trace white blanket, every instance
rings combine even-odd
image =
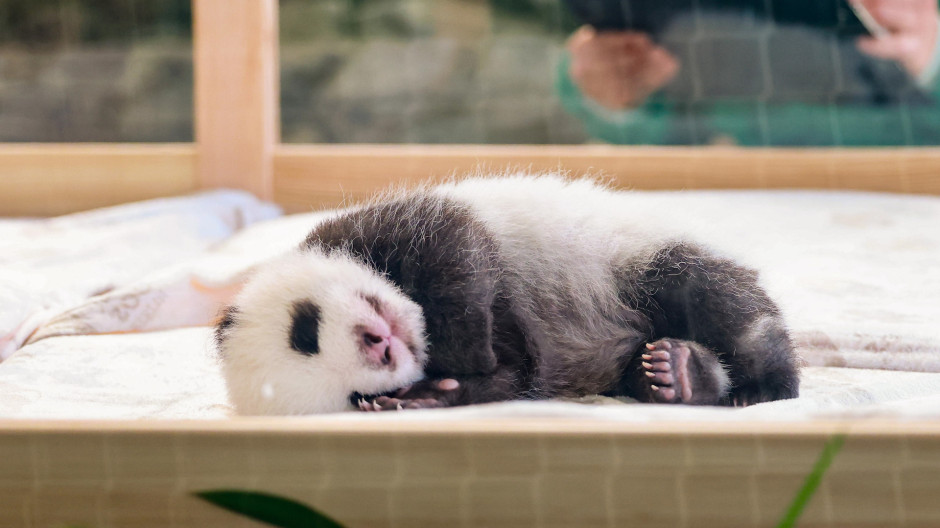
[[[179,264],[201,256],[247,225],[280,215],[277,206],[260,202],[248,193],[219,191],[179,198],[155,200],[43,220],[0,220],[0,360],[8,357],[20,347],[38,327],[67,310],[84,303],[97,294],[118,291],[149,276],[170,272]],[[143,311],[132,302],[147,300],[142,298],[100,307],[108,310],[114,319],[130,319],[133,311]]]
[[[8,359],[0,364],[0,417],[122,418],[139,417],[186,418],[224,417],[229,415],[207,325],[253,265],[297,245],[323,213],[274,218],[277,209],[237,193],[219,193],[133,205],[53,220],[0,222],[0,302],[0,344]],[[583,403],[620,403],[611,399],[589,398],[582,402],[517,402],[414,414],[430,418],[446,413],[451,416],[572,415],[634,420],[673,419],[769,419],[876,415],[940,417],[940,241],[940,198],[854,193],[772,191],[633,193],[638,208],[662,211],[699,239],[761,270],[764,284],[783,309],[805,363],[801,399],[768,403],[744,409],[710,409],[648,405],[587,405]],[[343,419],[376,419],[352,413]]]

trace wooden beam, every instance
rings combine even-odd
[[[203,188],[229,187],[247,190],[262,198],[269,198],[273,195],[271,153],[279,141],[278,62],[278,35],[277,0],[193,0],[194,29],[195,123],[199,155],[198,166],[198,185]]]
[[[574,174],[603,174],[621,188],[653,189],[785,188],[844,189],[929,194],[940,194],[940,149],[878,149],[850,150],[693,148],[580,146],[534,146],[320,145],[280,146],[272,150],[270,196],[292,212],[335,206],[346,200],[359,200],[390,184],[415,185],[428,179],[437,180],[478,170],[497,171],[509,168],[532,170],[566,170]],[[0,216],[48,216],[149,198],[182,194],[207,185],[198,172],[196,145],[100,144],[0,144]],[[242,187],[237,180],[227,186],[223,176],[220,186]]]
[[[410,184],[481,170],[486,172],[519,169],[538,171],[563,170],[575,175],[596,174],[611,178],[618,187],[638,189],[698,189],[789,188],[859,190],[926,194],[940,194],[940,148],[902,149],[750,149],[727,147],[624,147],[602,145],[572,146],[436,145],[280,145],[274,154],[274,199],[290,212],[336,206],[344,200],[360,199],[389,184]]]
[[[869,437],[925,437],[940,446],[940,421],[924,419],[863,418],[839,420],[815,419],[783,421],[739,420],[717,421],[688,421],[674,420],[652,421],[586,420],[578,418],[528,418],[516,420],[497,418],[454,419],[443,416],[438,420],[415,419],[406,417],[394,420],[349,420],[350,415],[325,414],[296,417],[234,417],[224,420],[98,420],[0,419],[0,436],[35,433],[172,434],[221,434],[247,433],[262,436],[297,435],[354,435],[385,437],[392,435],[449,436],[458,433],[482,436],[492,435],[522,438],[528,435],[563,437],[606,434],[642,437],[646,436],[677,435],[688,437],[740,437],[795,438],[807,436],[825,437],[838,433]]]
[[[126,144],[0,144],[0,217],[17,216],[51,216],[128,202],[187,193],[195,189],[196,173],[196,154],[194,145]]]

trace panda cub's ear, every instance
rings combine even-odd
[[[228,330],[237,323],[237,316],[239,312],[237,307],[233,305],[224,308],[221,313],[215,329],[215,334],[214,334],[217,347],[221,352],[222,346],[227,335]]]
[[[309,300],[300,300],[293,303],[291,316],[290,345],[292,349],[306,355],[319,354],[318,339],[320,316],[320,308]]]

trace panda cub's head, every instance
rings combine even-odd
[[[216,327],[216,338],[229,397],[239,414],[303,414],[339,411],[352,408],[351,398],[356,394],[377,395],[406,386],[422,378],[426,356],[425,327],[421,308],[391,283],[371,269],[341,253],[324,254],[317,249],[293,252],[265,265],[250,279]]]

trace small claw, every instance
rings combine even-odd
[[[647,377],[652,378],[657,377],[655,376],[657,375],[652,372],[647,372],[645,373]]]
[[[653,356],[649,354],[644,354],[640,357],[643,359],[648,361],[652,359]]]
[[[650,356],[651,360],[660,361],[670,361],[671,357],[670,353],[665,351],[657,351],[646,355]]]
[[[400,401],[397,403],[396,410],[398,411],[402,411],[403,409],[402,403]]]
[[[645,345],[648,350],[655,350],[656,348],[656,346],[655,345],[651,343],[648,343]]]
[[[650,370],[654,367],[653,366],[651,363],[645,362],[643,362],[641,363],[644,368]]]
[[[658,386],[654,385],[650,385],[651,390],[655,391],[659,391],[661,389]]]
[[[375,411],[381,411],[382,409],[381,405],[380,405],[376,402],[372,402],[372,405]]]

